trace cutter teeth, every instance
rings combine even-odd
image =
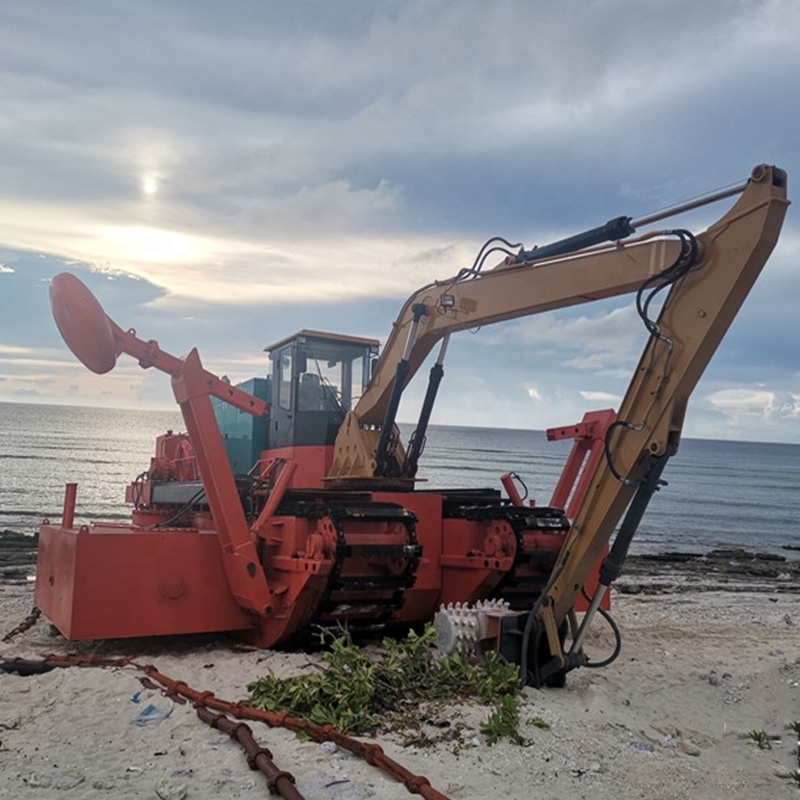
[[[476,608],[480,610],[506,610],[510,609],[510,601],[495,598],[497,599],[490,599],[478,601],[476,604]]]
[[[435,644],[438,649],[447,654],[455,652],[473,652],[477,645],[479,633],[479,625],[477,611],[466,604],[456,603],[451,603],[446,606],[442,606],[434,618],[433,625],[436,632]]]

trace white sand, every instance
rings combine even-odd
[[[692,798],[775,798],[800,796],[800,790],[789,772],[798,767],[797,737],[787,726],[800,719],[800,603],[798,595],[742,592],[694,592],[653,596],[614,596],[614,615],[623,633],[623,652],[615,664],[599,670],[579,670],[569,674],[567,689],[527,690],[522,720],[540,717],[550,723],[548,730],[525,724],[522,732],[533,741],[527,748],[504,742],[489,748],[477,732],[487,709],[455,708],[448,712],[452,722],[467,725],[466,738],[476,744],[455,754],[453,743],[427,748],[403,747],[396,737],[378,740],[388,753],[453,800],[473,798],[592,798],[596,800]],[[176,705],[161,723],[140,727],[131,722],[148,702],[166,710],[172,703],[154,690],[142,690],[137,704],[131,698],[143,689],[133,669],[72,669],[28,677],[0,674],[0,798],[172,798],[262,798],[269,795],[262,774],[249,771],[240,745],[202,723],[190,707]],[[103,654],[130,654],[175,679],[230,700],[245,698],[245,685],[271,667],[283,675],[308,663],[305,654],[230,651],[220,639],[210,646],[190,637],[117,649],[102,648]],[[406,798],[408,790],[346,752],[327,753],[319,744],[297,740],[288,732],[252,723],[257,740],[271,749],[279,767],[293,774],[305,798]],[[4,658],[74,650],[43,621],[0,648]],[[25,616],[33,600],[30,586],[0,585],[0,634],[12,629]],[[600,658],[611,648],[611,639],[598,620],[598,630],[586,646]],[[759,749],[747,732],[759,729],[777,737],[770,749]]]

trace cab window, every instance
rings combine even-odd
[[[286,348],[280,351],[278,377],[279,384],[278,389],[278,402],[280,407],[286,410],[291,410],[291,395],[293,371],[293,361],[291,348]]]

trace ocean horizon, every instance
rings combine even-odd
[[[124,501],[125,487],[149,466],[158,434],[184,429],[179,411],[156,411],[0,402],[0,528],[33,534],[43,519],[61,519],[65,483],[78,482],[76,519],[90,523],[100,521],[125,522],[131,511]],[[631,552],[702,551],[731,546],[800,558],[800,543],[800,444],[685,438],[663,474],[667,484],[652,499]],[[544,431],[441,425],[431,425],[418,473],[421,489],[501,488],[500,475],[515,471],[524,482],[530,499],[547,506],[572,442],[547,442]],[[405,441],[415,426],[400,424]]]

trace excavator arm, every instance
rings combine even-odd
[[[510,258],[493,269],[466,280],[456,278],[426,285],[407,300],[395,322],[366,391],[353,410],[362,425],[378,425],[382,423],[395,384],[396,366],[403,358],[416,317],[420,319],[407,357],[410,369],[405,383],[409,382],[439,340],[455,332],[633,292],[650,276],[674,261],[680,251],[680,242],[655,235],[623,244],[612,245],[547,261],[525,261],[517,264]]]
[[[466,280],[455,278],[423,287],[407,300],[396,321],[365,393],[344,422],[336,440],[333,467],[329,477],[339,480],[395,477],[403,473],[404,451],[399,447],[386,460],[380,455],[391,430],[401,393],[436,344],[458,331],[633,292],[651,276],[660,272],[680,257],[681,245],[679,240],[652,234],[623,244],[619,243],[546,261],[527,261],[517,264],[510,258],[493,269]]]
[[[342,483],[399,476],[413,477],[404,463],[406,456],[397,439],[394,420],[401,393],[438,341],[443,341],[443,350],[453,332],[630,293],[664,279],[656,277],[693,257],[691,285],[700,281],[712,295],[721,290],[717,283],[729,280],[742,251],[753,251],[752,264],[740,288],[731,291],[719,311],[720,324],[710,329],[710,314],[700,318],[698,310],[682,312],[674,345],[668,350],[681,352],[685,327],[691,320],[690,337],[701,337],[705,343],[687,367],[685,380],[679,388],[670,377],[659,390],[674,397],[672,422],[658,422],[669,429],[682,415],[682,406],[775,243],[787,203],[785,173],[769,166],[758,166],[745,184],[674,210],[673,214],[741,191],[742,195],[731,211],[695,240],[698,252],[686,254],[686,235],[668,231],[657,231],[619,241],[583,246],[632,232],[647,220],[613,219],[607,226],[547,247],[510,256],[493,269],[484,272],[467,270],[448,280],[432,283],[415,292],[406,302],[394,324],[364,395],[346,418],[338,434],[330,479]],[[644,359],[653,360],[663,348],[648,347]],[[658,452],[664,452],[666,435],[659,427]],[[631,389],[648,374],[643,362]],[[674,292],[668,305],[679,305]],[[622,470],[633,468],[622,459]],[[729,249],[720,255],[721,242]],[[671,316],[662,322],[671,325]]]
[[[585,664],[580,644],[605,591],[619,573],[631,539],[651,497],[660,484],[659,477],[668,458],[677,451],[688,400],[704,370],[776,244],[788,203],[785,173],[773,167],[756,167],[741,198],[724,217],[686,246],[696,249],[690,264],[661,280],[669,290],[657,320],[645,319],[650,336],[606,441],[606,458],[600,462],[573,522],[547,588],[532,612],[528,632],[537,627],[546,633],[551,672]],[[600,586],[567,654],[563,653],[559,632],[588,576],[609,541],[622,515],[626,514],[600,572]]]

